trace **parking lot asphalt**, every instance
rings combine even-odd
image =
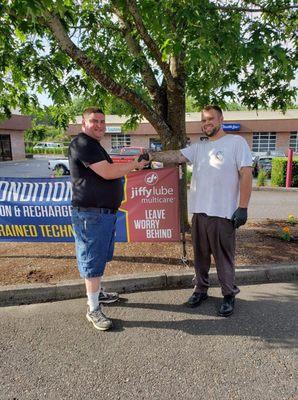
[[[280,283],[263,285],[243,286],[236,302],[235,314],[226,319],[215,316],[222,297],[218,288],[211,288],[209,299],[196,309],[188,309],[183,304],[191,293],[190,289],[143,292],[124,295],[119,303],[105,308],[105,312],[114,319],[116,329],[106,332],[96,331],[85,318],[86,300],[82,299],[59,302],[0,308],[0,399],[36,400],[47,399],[59,400],[104,399],[152,399],[178,400],[185,399],[232,400],[288,400],[297,398],[297,355],[295,351],[297,344],[297,328],[298,316],[297,283]]]
[[[169,290],[125,294],[120,303],[104,309],[115,321],[115,329],[110,332],[99,332],[94,330],[84,317],[86,309],[86,299],[68,300],[61,302],[27,305],[0,308],[0,399],[95,399],[182,399],[263,399],[295,399],[297,395],[297,380],[295,366],[298,360],[294,351],[297,345],[297,283],[290,282],[251,286],[243,286],[237,300],[235,313],[230,319],[221,319],[215,316],[221,297],[218,287],[210,289],[211,298],[198,309],[190,310],[182,305],[191,293],[191,289]],[[288,214],[297,214],[297,192],[255,192],[251,195],[250,218],[286,218]],[[13,174],[41,174],[42,170],[49,176],[46,160],[42,159],[31,163],[12,165]],[[0,175],[4,176],[2,168],[3,162],[0,166]]]

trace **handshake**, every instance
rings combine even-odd
[[[140,154],[138,158],[135,158],[135,169],[141,170],[142,169],[146,168],[150,168],[150,157],[148,153],[142,153],[144,154]]]
[[[144,161],[148,161],[149,163],[150,159],[149,154],[147,153],[142,153],[144,154],[140,154],[140,156],[139,156],[137,161],[140,162],[144,160]]]
[[[155,169],[163,168],[163,162],[157,161],[156,161],[154,156],[152,155],[157,154],[157,153],[151,150],[148,150],[144,153],[139,155],[138,159],[135,160],[139,163],[141,162],[143,165],[140,169],[144,168]]]

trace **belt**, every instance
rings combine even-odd
[[[79,212],[81,211],[83,212],[94,211],[98,213],[105,214],[116,214],[118,210],[116,209],[103,208],[91,207],[72,207],[78,210]]]

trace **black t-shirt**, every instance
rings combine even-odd
[[[68,155],[72,186],[72,206],[77,207],[99,207],[113,209],[118,209],[121,203],[123,196],[123,187],[122,178],[107,180],[96,174],[89,166],[90,165],[105,160],[113,164],[112,159],[98,141],[82,132],[70,143]]]

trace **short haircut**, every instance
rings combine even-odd
[[[215,105],[209,105],[205,106],[202,110],[202,112],[211,110],[215,110],[220,116],[223,116],[223,112],[221,108],[219,106]]]
[[[101,109],[97,107],[92,106],[94,107],[89,107],[84,110],[83,113],[83,117],[84,119],[89,116],[89,115],[93,113],[97,113],[104,114],[104,111]]]

